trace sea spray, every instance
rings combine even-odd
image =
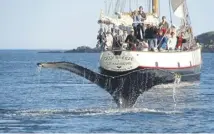
[[[179,75],[176,75],[173,88],[173,95],[174,107],[174,111],[175,111],[177,106],[176,97],[176,90],[178,85],[180,84],[181,78]]]
[[[42,67],[38,66],[36,70],[37,80],[37,87],[40,87],[41,77],[41,75]]]
[[[40,88],[40,81],[41,81],[40,76],[41,76],[41,70],[42,70],[42,67],[39,66],[36,68],[36,75],[37,75],[37,87]],[[30,93],[29,94],[26,94],[27,96],[25,97],[25,102],[27,102],[27,100],[29,101],[29,96],[30,96],[31,99],[31,94],[32,94],[32,92],[34,90],[30,89]],[[29,95],[29,96],[28,95]]]
[[[36,70],[37,78],[38,76],[37,83],[39,86],[40,84],[40,79],[42,67],[38,66]]]

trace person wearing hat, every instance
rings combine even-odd
[[[130,50],[136,50],[136,46],[137,40],[136,36],[134,34],[134,29],[131,29],[130,33],[127,37],[125,41],[125,42],[129,44],[128,45],[127,49]]]

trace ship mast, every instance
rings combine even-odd
[[[159,0],[152,0],[152,13],[158,16],[159,16]]]

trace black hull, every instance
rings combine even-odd
[[[180,69],[154,69],[155,70],[164,70],[174,73],[179,74],[181,77],[181,81],[184,82],[189,82],[200,81],[200,77],[201,71],[200,73],[201,69],[201,65],[193,67],[190,68]],[[101,67],[100,68],[100,73],[106,75],[117,76],[122,75],[138,70],[142,70],[142,68],[137,68],[138,69],[128,71],[126,72],[118,72],[106,70]],[[151,69],[149,68],[143,68],[144,69]]]

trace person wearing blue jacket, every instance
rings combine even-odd
[[[167,46],[168,38],[165,36],[164,35],[162,30],[160,30],[157,37],[158,43],[158,50],[167,50]]]

